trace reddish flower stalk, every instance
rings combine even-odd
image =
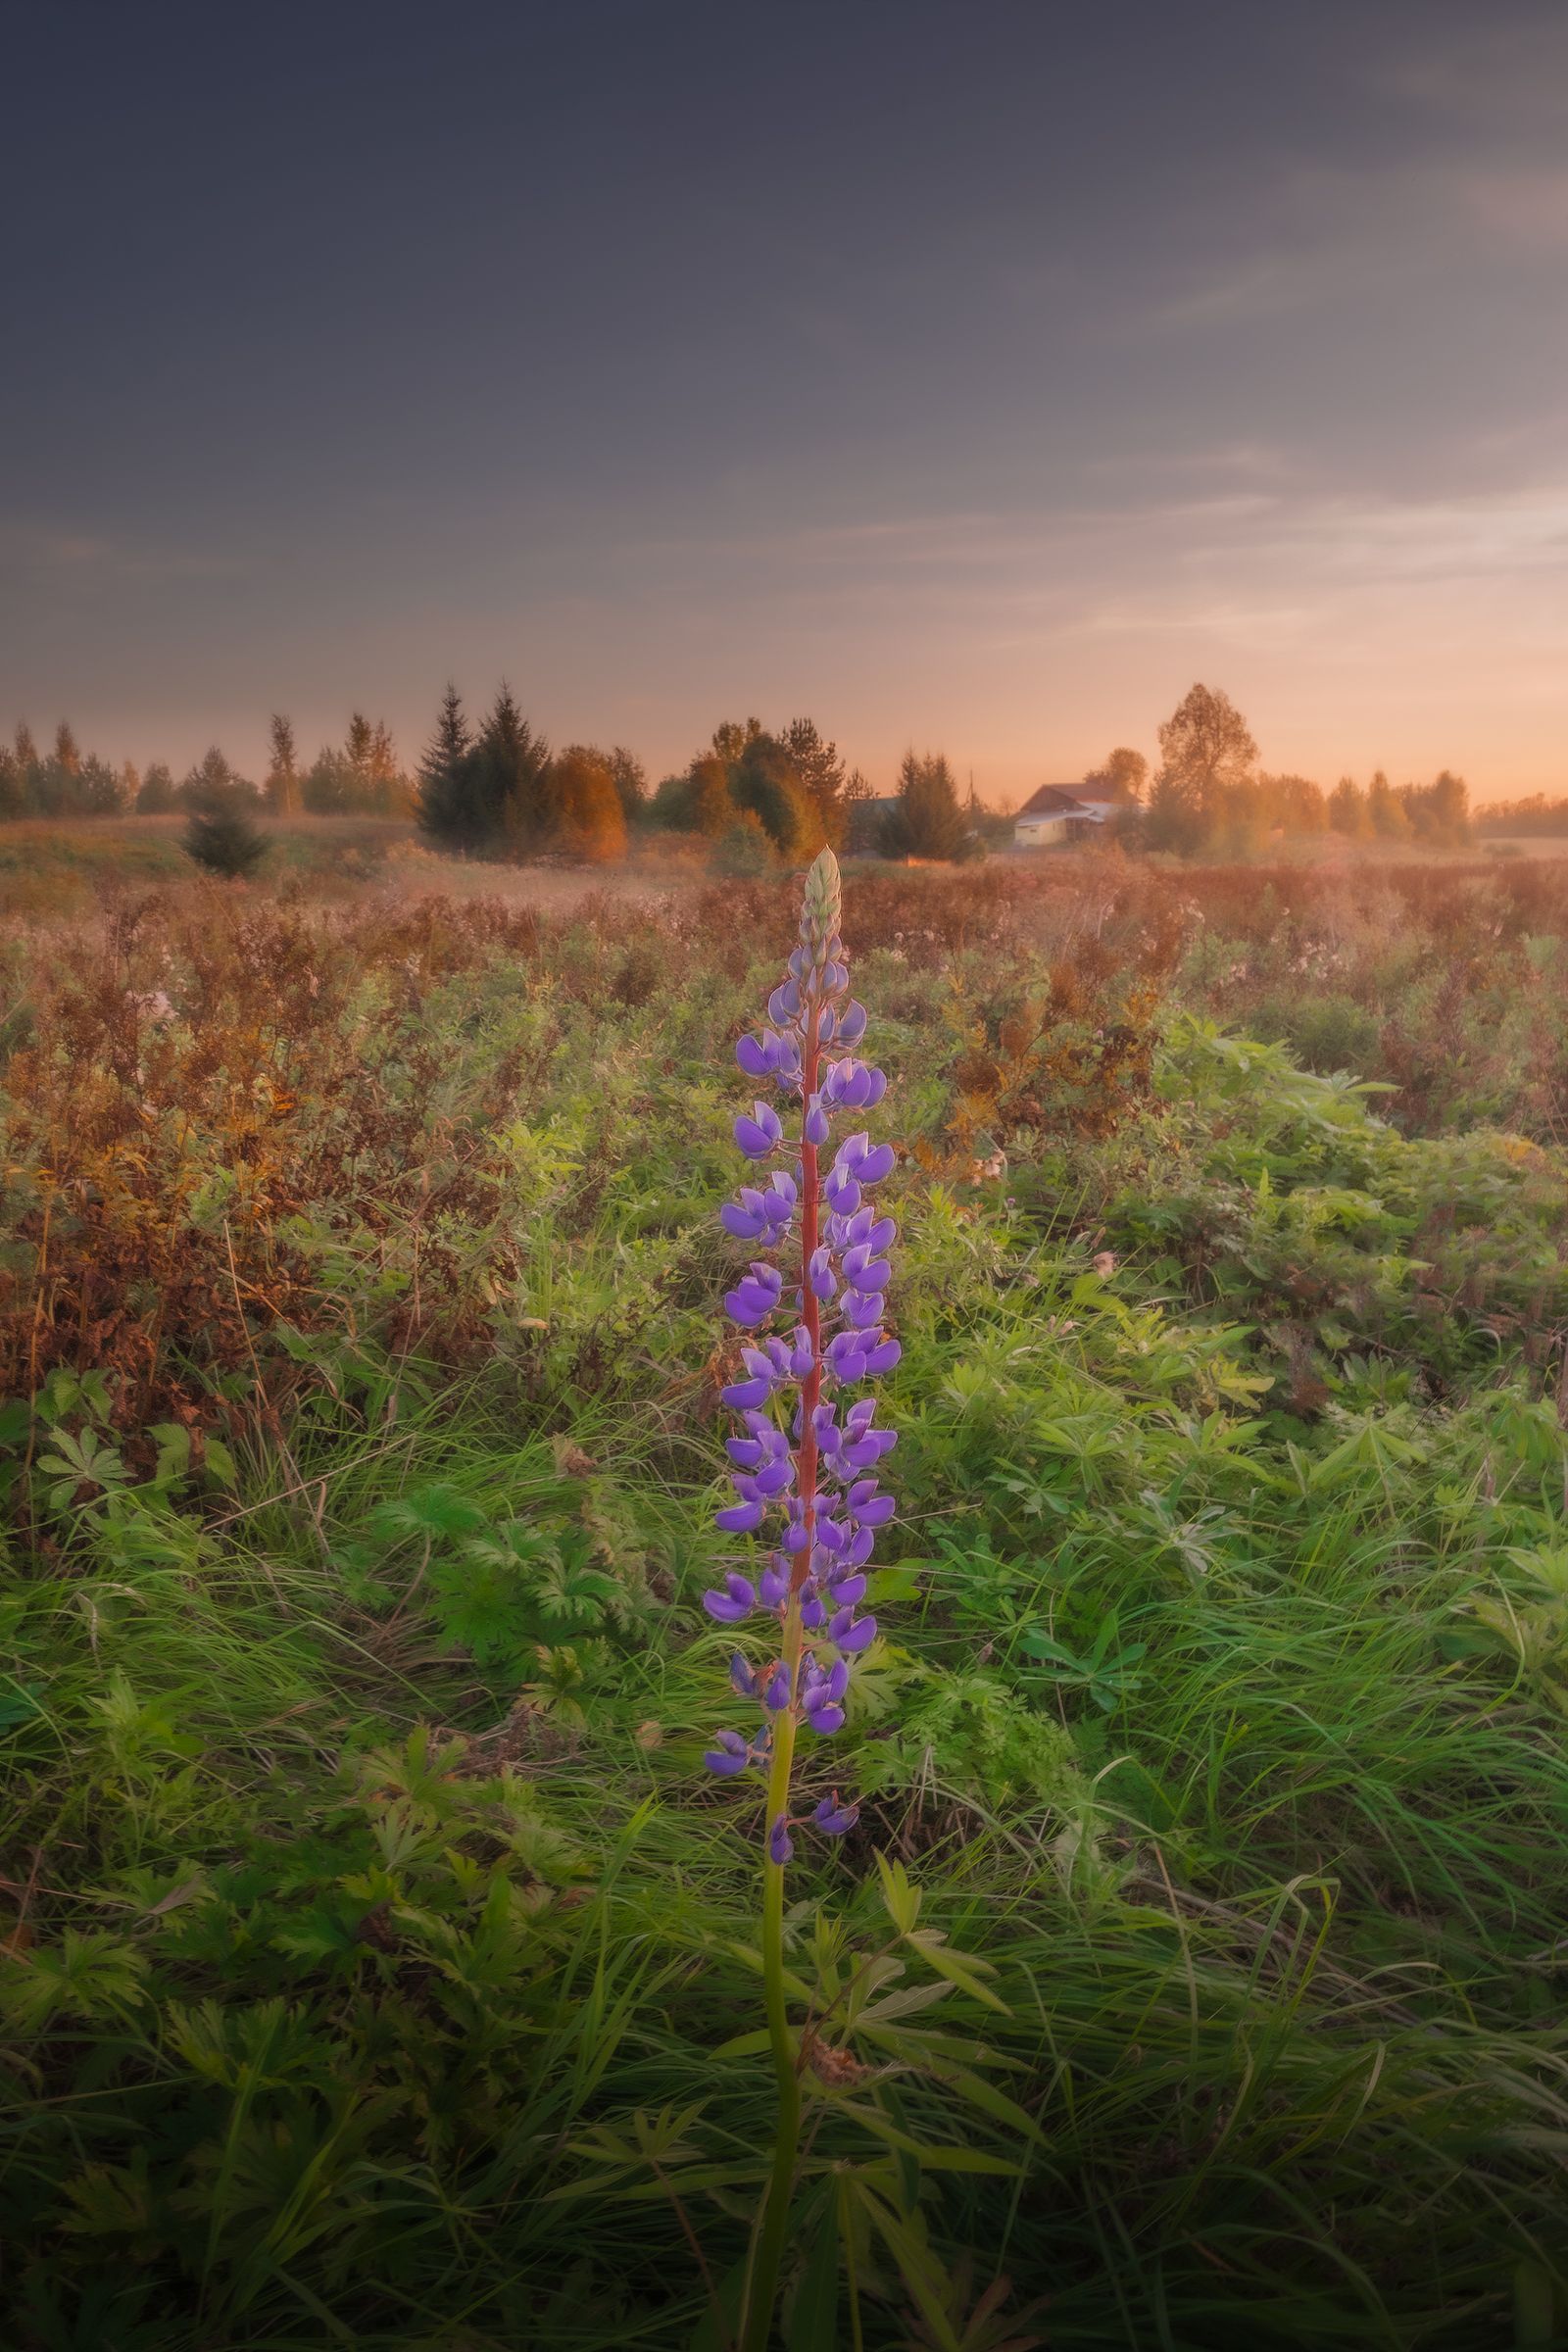
[[[785,980],[769,999],[767,1029],[739,1041],[736,1058],[752,1078],[768,1079],[799,1105],[798,1156],[793,1171],[776,1167],[765,1189],[745,1188],[720,1213],[727,1232],[784,1257],[794,1291],[771,1256],[756,1257],[724,1302],[733,1320],[759,1338],[742,1351],[747,1377],[724,1390],[747,1434],[727,1441],[737,1500],[716,1515],[722,1531],[749,1535],[779,1515],[775,1548],[756,1583],[737,1569],[704,1598],[711,1616],[735,1624],[763,1609],[778,1623],[779,1653],[757,1669],[738,1651],[730,1669],[736,1690],[761,1703],[762,1726],[751,1740],[725,1730],[706,1760],[723,1776],[762,1767],[767,1775],[763,1883],[764,1989],[779,2095],[779,2129],[748,2290],[744,2352],[762,2352],[770,2326],[799,2141],[801,2098],[796,2048],[788,2022],[783,1966],[784,1870],[793,1853],[790,1788],[799,1729],[826,1736],[841,1728],[852,1664],[875,1637],[875,1619],[856,1616],[876,1529],[892,1515],[893,1499],[878,1491],[874,1467],[896,1440],[874,1424],[874,1401],[863,1397],[840,1409],[840,1394],[893,1367],[901,1351],[879,1323],[895,1226],[861,1200],[893,1168],[893,1151],[859,1131],[841,1144],[824,1178],[820,1160],[835,1115],[874,1105],[886,1090],[884,1074],[854,1056],[866,1025],[864,1008],[851,1001],[839,933],[840,878],[834,855],[825,849],[808,874],[800,934]],[[761,1100],[735,1121],[736,1142],[751,1160],[766,1163],[786,1148],[781,1118]],[[826,1835],[843,1835],[858,1815],[833,1791],[810,1816]],[[787,1314],[793,1319],[787,1337],[772,1328]],[[838,1653],[824,1664],[817,1642]]]

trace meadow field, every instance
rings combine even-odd
[[[0,1468],[5,1490],[0,1712],[1,2334],[28,2351],[723,2352],[773,2129],[758,1962],[759,1795],[700,1761],[736,1713],[725,1634],[699,1605],[738,1547],[713,1528],[738,1344],[718,1305],[741,1256],[714,1217],[735,1183],[736,1037],[758,1021],[795,931],[794,881],[716,881],[677,858],[601,879],[438,860],[396,826],[298,825],[253,884],[192,879],[171,819],[116,828],[11,826],[0,849]],[[1256,2346],[1537,2352],[1568,2343],[1568,861],[1519,855],[1182,866],[1098,858],[846,871],[845,941],[890,1092],[866,1122],[896,1147],[892,1523],[871,1585],[881,1634],[852,1683],[850,1722],[803,1775],[860,1800],[849,1837],[797,1851],[786,1930],[808,2115],[779,2322],[786,2352],[1253,2352]]]

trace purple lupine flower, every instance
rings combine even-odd
[[[875,1107],[886,1092],[886,1076],[858,1054],[867,1024],[865,1008],[850,999],[839,931],[839,874],[832,854],[824,851],[808,876],[800,935],[760,1030],[737,1041],[737,1064],[755,1082],[770,1081],[786,1099],[795,1131],[761,1099],[734,1120],[735,1143],[750,1160],[796,1157],[741,1189],[719,1213],[726,1234],[765,1253],[753,1258],[724,1297],[729,1317],[756,1339],[741,1348],[743,1372],[720,1396],[741,1417],[743,1433],[725,1440],[736,1499],[715,1513],[721,1532],[762,1535],[769,1553],[755,1583],[736,1571],[703,1598],[710,1616],[736,1624],[760,1608],[778,1648],[760,1668],[737,1652],[729,1669],[736,1691],[760,1711],[757,1737],[722,1733],[706,1761],[725,1777],[757,1765],[769,1772],[768,1862],[781,1869],[793,1853],[788,1773],[799,1729],[829,1738],[843,1726],[854,1667],[877,1636],[875,1618],[855,1613],[864,1598],[875,1531],[893,1516],[894,1500],[878,1486],[877,1467],[897,1440],[875,1421],[875,1399],[847,1392],[896,1365],[901,1350],[883,1323],[896,1225],[864,1197],[893,1171],[895,1152],[860,1126],[832,1148],[834,1122]],[[844,1836],[858,1816],[835,1791],[809,1817],[826,1836]]]
[[[737,1145],[750,1158],[764,1159],[776,1149],[782,1139],[782,1128],[776,1112],[768,1105],[760,1100],[755,1102],[752,1115],[741,1114],[734,1120],[734,1134]]]
[[[755,1327],[769,1317],[777,1308],[782,1288],[782,1278],[777,1269],[764,1261],[754,1261],[738,1285],[725,1296],[725,1307],[732,1320],[744,1327]]]
[[[758,1605],[758,1594],[750,1581],[738,1574],[727,1575],[724,1591],[710,1590],[704,1593],[704,1604],[710,1615],[721,1622],[738,1622],[753,1613]]]

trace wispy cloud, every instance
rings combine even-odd
[[[57,585],[142,584],[232,577],[250,568],[246,559],[225,553],[126,540],[100,533],[45,523],[0,522],[0,569],[17,576],[45,575]]]

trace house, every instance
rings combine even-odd
[[[1111,813],[1112,804],[1100,796],[1085,800],[1075,786],[1042,785],[1015,814],[1013,844],[1018,849],[1037,849],[1057,846],[1093,825],[1103,824]]]

